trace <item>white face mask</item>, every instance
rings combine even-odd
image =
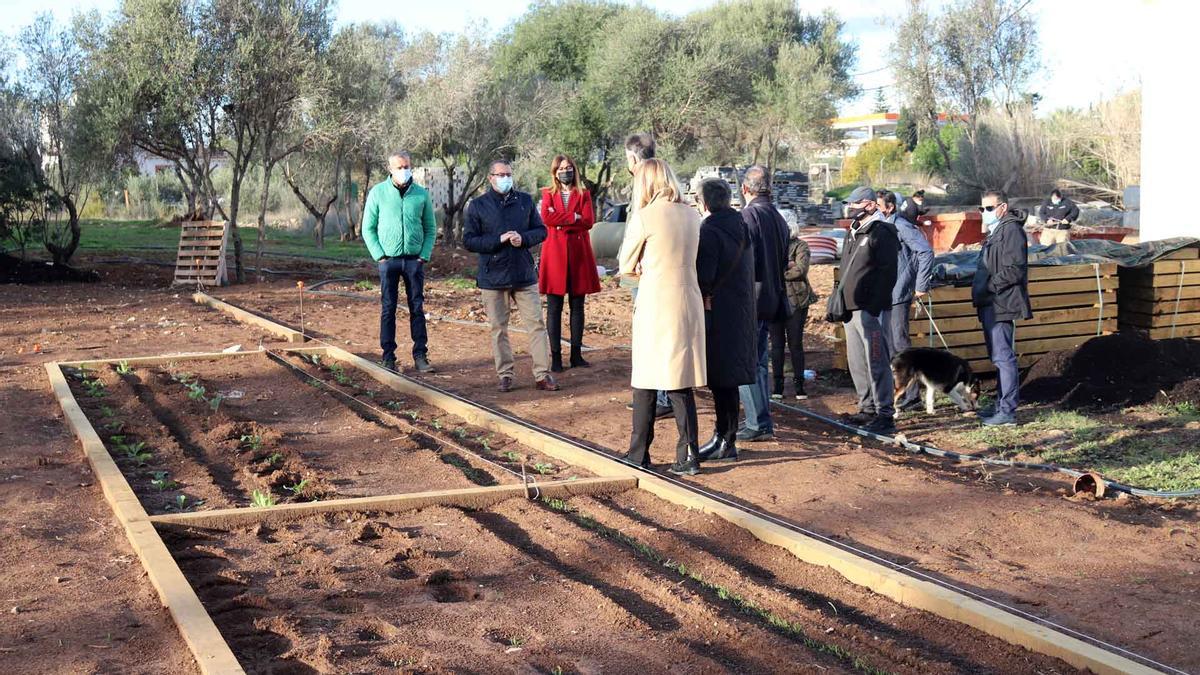
[[[412,179],[412,171],[408,168],[402,168],[400,169],[393,169],[391,174],[395,182],[399,185],[407,184]]]

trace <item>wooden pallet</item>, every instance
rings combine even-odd
[[[1050,266],[1029,267],[1029,290],[1034,316],[1032,320],[1016,322],[1015,339],[1019,365],[1026,368],[1047,352],[1077,347],[1093,337],[1118,331],[1118,289],[1121,283],[1116,263]],[[946,287],[932,288],[929,299],[919,308],[914,303],[910,308],[910,338],[913,345],[946,348],[969,362],[976,373],[994,372],[994,366],[987,358],[987,350],[977,312],[970,299],[970,287]],[[838,339],[835,346],[834,367],[846,367],[844,333],[840,326],[835,332]]]
[[[1200,336],[1200,246],[1193,246],[1176,251],[1148,265],[1136,268],[1125,268],[1120,271],[1119,313],[1118,318],[1122,330],[1143,331],[1153,339]]]
[[[223,286],[228,283],[226,264],[227,223],[222,221],[190,221],[182,224],[173,285]]]

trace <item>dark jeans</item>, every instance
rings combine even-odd
[[[739,400],[738,387],[734,386],[728,387],[717,387],[709,386],[713,396],[716,421],[715,435],[722,438],[731,443],[735,442],[738,429]]]
[[[803,341],[805,324],[808,316],[808,308],[806,307],[795,311],[787,321],[770,324],[771,358],[774,380],[773,393],[782,395],[784,391],[785,346],[790,353],[795,391],[798,394],[804,391],[805,354]]]
[[[758,361],[756,383],[739,387],[739,396],[746,415],[744,427],[754,431],[773,433],[773,428],[769,406],[770,401],[768,364],[770,355],[769,342],[769,322],[759,320],[758,325],[757,347]]]
[[[403,278],[409,316],[410,333],[413,341],[412,353],[414,358],[427,356],[427,331],[423,304],[424,298],[423,288],[424,282],[423,262],[418,258],[390,258],[378,263],[382,300],[380,328],[380,344],[383,354],[383,361],[395,360],[395,352],[397,345],[395,339],[396,332],[395,321],[398,298],[399,281]]]
[[[570,313],[570,356],[573,362],[578,361],[582,356],[582,343],[584,328],[584,305],[585,295],[570,295],[568,300]],[[551,355],[556,358],[561,358],[562,315],[564,295],[547,294],[547,317],[546,326],[550,344]]]
[[[889,325],[885,327],[888,331],[891,348],[890,353],[894,356],[911,347],[909,310],[912,303],[892,304],[889,319]],[[919,378],[915,378],[897,402],[900,407],[905,407],[915,402],[920,398],[919,385]]]
[[[633,388],[633,426],[628,459],[634,463],[648,462],[649,450],[654,438],[655,409],[657,391]],[[683,389],[666,392],[673,409],[679,435],[676,448],[676,462],[685,462],[690,448],[693,454],[698,450],[698,430],[697,413],[693,391],[689,389]]]
[[[996,413],[1000,415],[1015,415],[1019,402],[1019,374],[1017,356],[1014,350],[1014,340],[1015,330],[1013,321],[996,321],[993,307],[989,305],[976,309],[982,325],[989,358],[998,370],[998,381],[996,399]]]

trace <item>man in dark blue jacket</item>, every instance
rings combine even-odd
[[[1016,412],[1019,402],[1019,381],[1018,362],[1014,347],[1014,320],[1032,318],[1028,289],[1027,260],[1027,237],[1023,227],[1024,219],[1010,210],[1004,192],[993,190],[985,193],[980,207],[987,236],[981,251],[972,286],[972,300],[982,325],[989,358],[998,369],[998,386],[995,405],[980,411],[979,416],[985,426],[1011,426],[1016,424]]]
[[[892,292],[892,303],[885,331],[889,337],[892,356],[911,347],[909,323],[910,310],[914,296],[918,301],[927,295],[931,281],[934,259],[933,249],[923,233],[898,210],[896,194],[890,191],[878,191],[878,207],[883,219],[894,225],[900,244],[897,266],[897,280]],[[899,411],[921,407],[918,381],[914,380],[896,404]]]
[[[770,416],[769,339],[771,324],[786,321],[790,314],[784,279],[790,233],[786,221],[771,202],[770,176],[765,167],[755,165],[749,168],[744,175],[741,189],[745,207],[740,213],[750,233],[754,248],[758,327],[757,344],[758,363],[755,383],[739,386],[739,395],[746,417],[736,439],[743,441],[764,441],[773,439],[773,423]]]
[[[471,201],[467,208],[464,230],[464,245],[468,250],[479,254],[477,278],[490,324],[495,363],[501,392],[511,391],[513,384],[513,356],[508,335],[510,303],[515,303],[530,337],[530,350],[537,389],[556,392],[559,388],[550,373],[550,347],[542,313],[542,304],[537,285],[537,275],[530,249],[543,242],[547,232],[530,194],[514,190],[512,167],[507,161],[495,161],[489,169],[489,189]]]

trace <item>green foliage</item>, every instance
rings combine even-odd
[[[946,160],[936,139],[927,137],[921,140],[916,146],[912,154],[913,167],[930,176],[949,176],[950,166],[960,158],[960,142],[964,139],[965,129],[960,125],[951,124],[941,127],[938,132],[941,141],[945,146],[950,159],[950,165]]]
[[[263,440],[260,434],[245,434],[240,436],[239,441],[240,446],[244,449],[257,452],[263,448]]]
[[[311,479],[306,478],[292,485],[283,486],[295,495],[301,494],[311,483]]]
[[[545,475],[552,473],[556,470],[552,464],[539,462],[534,464],[532,468],[540,474]]]
[[[902,144],[906,152],[913,152],[916,148],[918,141],[918,125],[911,110],[907,107],[902,107],[897,122],[896,136],[898,141]]]
[[[253,507],[262,508],[272,507],[276,505],[276,498],[269,492],[262,492],[256,489],[252,493],[251,503]]]
[[[375,289],[375,285],[371,281],[363,280],[359,280],[354,283],[353,288],[360,291],[371,291]]]
[[[153,478],[151,481],[151,485],[160,492],[170,490],[177,488],[179,484],[175,481],[170,479],[168,472],[162,471],[153,472]]]
[[[876,138],[862,145],[855,156],[847,160],[843,170],[842,178],[847,181],[871,184],[882,184],[885,173],[902,170],[906,164],[907,157],[902,144],[895,140]]]
[[[268,464],[273,466],[279,464],[283,460],[284,456],[279,452],[275,452],[270,455],[266,460]]]
[[[127,361],[123,360],[119,362],[116,368],[116,372],[120,375],[129,375],[133,370]]]

